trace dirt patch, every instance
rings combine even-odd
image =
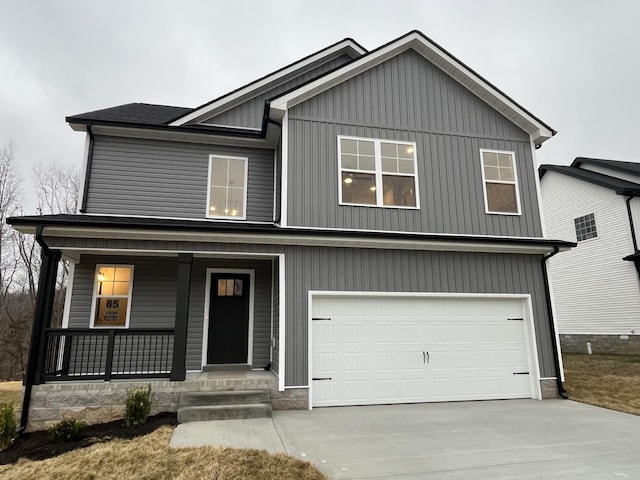
[[[131,439],[148,434],[165,425],[173,426],[177,425],[176,413],[162,413],[150,417],[145,425],[126,428],[122,420],[87,426],[85,438],[77,442],[61,443],[55,443],[49,437],[46,431],[40,431],[25,433],[18,438],[12,447],[5,451],[0,453],[0,465],[12,463],[23,457],[32,460],[41,460],[51,458],[73,450],[84,448],[116,439]]]

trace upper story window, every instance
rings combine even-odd
[[[520,215],[520,204],[515,157],[514,152],[486,150],[481,150],[483,186],[485,201],[485,209],[486,213],[495,214]]]
[[[244,157],[238,157],[214,155],[209,156],[209,185],[207,201],[207,218],[237,219],[242,220],[246,218],[247,178],[248,159]]]
[[[96,266],[92,320],[92,327],[128,327],[131,301],[133,278],[133,265],[108,265],[102,264]]]
[[[418,208],[416,152],[416,144],[412,142],[401,142],[338,136],[338,150],[340,177],[339,196],[339,204],[404,208]]]
[[[578,242],[593,238],[597,238],[597,232],[594,212],[589,214],[585,215],[574,219],[574,223],[576,232],[576,237]]]

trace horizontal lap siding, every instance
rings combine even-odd
[[[353,59],[347,55],[342,55],[305,72],[296,72],[292,75],[284,77],[262,90],[255,96],[246,98],[243,103],[203,121],[202,123],[209,124],[241,127],[248,128],[261,129],[264,114],[265,102],[304,83],[340,66],[341,66]]]
[[[173,242],[156,242],[154,248],[175,251],[250,253],[285,253],[286,285],[286,318],[286,362],[285,383],[290,386],[307,384],[308,290],[399,292],[508,293],[513,294],[531,294],[541,377],[554,377],[552,341],[546,308],[544,281],[541,265],[541,256],[535,255],[414,251],[406,250],[360,249],[266,245],[224,244]],[[86,242],[80,239],[66,239],[46,238],[52,246],[82,246]],[[95,248],[109,248],[116,242],[103,239],[90,241]],[[120,247],[135,249],[136,241],[125,241]]]
[[[248,176],[247,221],[272,221],[273,215],[274,154],[273,150],[241,148],[161,141],[96,136],[87,197],[87,213],[119,215],[133,215],[206,219],[209,154],[249,157]]]
[[[288,209],[289,224],[303,226],[445,233],[520,236],[541,236],[535,179],[536,174],[528,135],[414,51],[409,51],[294,107],[289,112],[288,201],[297,207]],[[416,142],[420,204],[419,210],[342,206],[338,205],[339,178],[337,152],[337,135],[354,136]],[[522,210],[522,216],[489,215],[485,214],[480,156],[480,148],[515,151]]]

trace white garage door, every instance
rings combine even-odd
[[[329,406],[494,399],[533,398],[534,373],[531,366],[525,316],[525,302],[521,299],[485,297],[313,296],[312,304],[312,406]]]

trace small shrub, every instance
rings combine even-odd
[[[149,383],[146,388],[142,387],[133,387],[127,390],[127,397],[125,405],[125,415],[124,422],[126,427],[141,425],[145,424],[151,412],[151,386]]]
[[[62,420],[48,429],[48,436],[54,441],[60,443],[65,443],[74,442],[80,440],[84,437],[87,426],[86,422],[72,417],[69,417]]]
[[[17,424],[15,415],[13,402],[9,403],[0,403],[0,452],[9,448],[13,443],[17,435]]]

